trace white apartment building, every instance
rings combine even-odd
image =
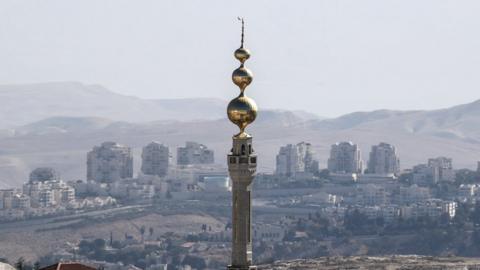
[[[52,181],[36,182],[30,182],[23,185],[23,194],[30,197],[30,201],[31,207],[48,207],[60,205],[65,205],[75,200],[75,189],[64,182],[60,180],[50,180]]]
[[[276,174],[279,175],[290,176],[294,176],[300,173],[315,173],[318,169],[318,162],[313,157],[313,152],[311,144],[305,142],[301,142],[295,145],[291,144],[281,147],[276,157]]]
[[[400,209],[400,214],[402,218],[406,219],[424,217],[439,218],[442,214],[446,214],[452,218],[456,215],[455,214],[457,203],[452,201],[445,201],[438,199],[430,199],[430,200],[420,203],[413,204],[408,206],[402,206]]]

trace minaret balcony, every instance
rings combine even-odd
[[[257,163],[257,157],[256,155],[244,156],[229,155],[228,157],[229,165],[232,164],[239,164],[237,165],[243,164],[247,164],[256,165]]]

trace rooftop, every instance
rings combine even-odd
[[[84,265],[80,263],[68,262],[61,262],[63,263],[59,263],[39,269],[42,270],[96,270],[96,268],[90,266]]]

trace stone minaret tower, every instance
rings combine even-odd
[[[240,89],[240,94],[229,103],[227,110],[229,120],[239,127],[240,132],[233,136],[233,145],[230,153],[227,159],[230,176],[232,180],[232,253],[231,265],[227,267],[230,270],[241,270],[256,269],[252,264],[252,246],[251,223],[252,218],[251,207],[251,191],[253,178],[256,172],[257,162],[257,157],[252,146],[252,137],[245,132],[245,128],[255,120],[258,110],[255,102],[250,98],[245,95],[245,89],[252,81],[253,77],[251,71],[244,66],[245,61],[250,57],[250,52],[243,47],[244,35],[244,22],[241,18],[242,26],[242,35],[240,48],[235,51],[234,55],[241,63],[240,67],[235,70],[232,75],[232,80]]]

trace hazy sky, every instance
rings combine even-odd
[[[91,84],[101,84],[116,92],[148,98],[214,97],[230,99],[239,92],[230,81],[231,71],[238,66],[231,53],[239,46],[240,26],[235,17],[244,16],[247,22],[246,45],[253,53],[248,65],[256,76],[247,93],[254,97],[261,108],[303,109],[328,117],[359,110],[390,109],[425,109],[440,108],[480,99],[480,1],[405,0],[297,1],[244,1],[118,0],[41,0],[0,0],[0,84],[58,81],[78,81]]]

